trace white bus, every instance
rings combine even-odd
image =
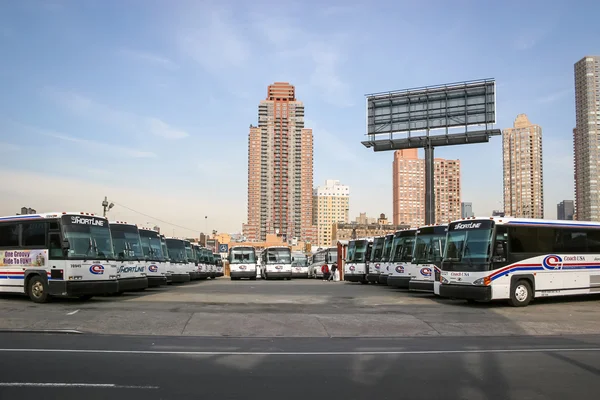
[[[165,237],[165,243],[167,247],[170,260],[170,266],[173,271],[172,275],[173,279],[173,283],[178,283],[189,282],[191,278],[187,264],[188,264],[185,244],[182,239]]]
[[[167,280],[168,284],[171,284],[177,281],[174,279],[181,279],[179,278],[175,278],[174,275],[175,273],[174,268],[171,264],[169,253],[166,242],[166,239],[164,235],[160,235],[161,247],[165,261],[164,262],[166,268],[167,274]]]
[[[487,219],[469,219],[452,222],[449,226],[441,269],[440,296],[476,301],[507,300],[512,306],[527,306],[534,297],[541,297],[600,293],[600,223],[590,222],[491,217]]]
[[[222,257],[220,253],[213,253],[216,271],[216,277],[220,277],[224,276],[223,267],[223,262]]]
[[[209,276],[211,279],[215,279],[217,275],[217,270],[215,262],[212,251],[207,248],[203,249],[204,253],[204,257],[205,261],[209,269]]]
[[[278,246],[271,246],[273,247],[268,247],[263,251],[262,256],[263,274],[265,279],[279,278],[291,280],[292,275],[291,256],[291,252],[288,247]]]
[[[404,229],[406,230],[397,231],[394,235],[390,256],[389,269],[389,274],[387,277],[386,282],[389,286],[406,289],[409,287],[409,282],[412,277],[409,272],[413,269],[411,265],[412,263],[413,245],[414,247],[416,229]]]
[[[108,222],[105,218],[86,213],[77,213],[57,212],[0,217],[0,292],[15,293],[24,293],[37,303],[43,303],[55,296],[71,296],[88,299],[95,295],[114,293],[118,292],[117,271]]]
[[[434,292],[434,282],[435,268],[440,268],[446,237],[447,229],[447,225],[432,225],[430,226],[420,227],[416,232],[412,264],[408,267],[411,278],[409,282],[409,290],[414,291]]]
[[[111,221],[109,224],[115,256],[116,256],[118,265],[117,274],[117,278],[119,286],[119,293],[130,291],[137,291],[146,289],[149,285],[146,270],[146,262],[137,225],[118,221]]]
[[[329,273],[327,276],[323,276],[322,267],[327,264],[327,269],[331,274],[331,270],[334,263],[337,263],[337,247],[331,247],[324,249],[319,250],[311,257],[311,264],[309,267],[309,273],[310,277],[315,278],[320,278],[325,279],[329,277]],[[339,277],[339,270],[338,275]]]
[[[390,262],[391,251],[393,242],[394,234],[389,234],[385,236],[383,250],[380,263],[379,264],[379,268],[377,268],[377,263],[376,266],[375,271],[379,271],[378,279],[377,283],[387,284],[387,275],[389,275]]]
[[[251,280],[256,280],[257,276],[257,259],[255,249],[249,246],[234,246],[229,249],[228,261],[230,272],[230,280],[238,280],[242,278],[247,278]]]
[[[156,287],[162,285],[167,284],[169,279],[170,275],[167,271],[167,267],[165,257],[162,250],[162,245],[160,236],[158,232],[152,229],[140,228],[139,231],[143,252],[148,264],[147,267],[147,275],[149,287]]]
[[[291,258],[292,256],[292,278],[309,278],[308,270],[309,272],[308,263],[308,258],[304,253],[300,252],[293,252]]]
[[[374,238],[373,243],[370,260],[369,260],[367,268],[367,280],[371,283],[378,283],[381,270],[381,266],[386,236],[382,236]]]
[[[194,253],[197,276],[197,279],[205,280],[210,276],[210,272],[208,267],[205,262],[205,259],[203,249],[201,246],[194,243],[192,243],[192,248]]]
[[[366,276],[367,270],[366,265],[368,259],[369,261],[373,242],[373,238],[366,238],[362,239],[358,239],[350,240],[348,244],[347,259],[344,268],[344,280],[351,282],[359,282],[363,284],[368,283]]]

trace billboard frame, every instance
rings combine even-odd
[[[425,152],[425,224],[435,224],[434,167],[434,147],[489,142],[490,136],[501,136],[501,130],[492,128],[496,121],[496,84],[494,78],[483,79],[394,91],[375,93],[366,95],[367,123],[366,127],[368,140],[361,142],[367,148],[373,148],[374,152],[418,148],[423,148]],[[450,132],[449,129],[465,128],[463,132]],[[468,131],[473,126],[484,127],[482,129]],[[416,132],[424,132],[424,134],[412,135]],[[444,132],[430,134],[440,130]]]

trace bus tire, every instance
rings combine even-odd
[[[38,275],[32,275],[27,282],[27,293],[31,300],[36,303],[45,303],[49,301],[48,286],[48,282]]]
[[[528,305],[533,298],[533,294],[532,290],[531,285],[527,280],[522,279],[517,281],[512,285],[510,294],[509,305],[516,307],[524,307]]]

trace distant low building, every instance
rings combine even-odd
[[[335,245],[339,241],[349,240],[357,238],[372,237],[382,236],[393,233],[399,230],[411,228],[408,224],[396,225],[388,224],[384,218],[385,223],[381,224],[375,223],[376,224],[338,223],[333,225],[332,230],[332,241],[331,245]]]

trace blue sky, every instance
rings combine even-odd
[[[392,213],[392,153],[375,153],[363,147],[366,93],[490,77],[497,79],[498,128],[511,127],[516,114],[525,113],[543,129],[545,200],[545,217],[555,218],[557,201],[573,198],[572,130],[574,123],[573,64],[587,54],[600,54],[600,3],[589,1],[438,1],[354,2],[278,1],[230,2],[135,0],[126,1],[24,0],[0,4],[0,176],[2,180],[0,214],[12,214],[23,204],[42,210],[78,209],[98,212],[104,195],[116,203],[194,230],[239,231],[246,217],[247,144],[248,125],[257,121],[257,105],[266,95],[266,85],[278,80],[295,84],[298,98],[305,103],[307,126],[314,129],[315,152],[314,185],[336,178],[351,187],[351,217],[365,211],[371,215]],[[477,215],[487,215],[502,204],[501,137],[496,137],[488,144],[436,149],[436,156],[461,159],[463,201],[471,201]],[[118,206],[111,211],[115,218],[130,219],[142,224],[155,221]],[[175,227],[175,234],[188,235],[192,232]]]

